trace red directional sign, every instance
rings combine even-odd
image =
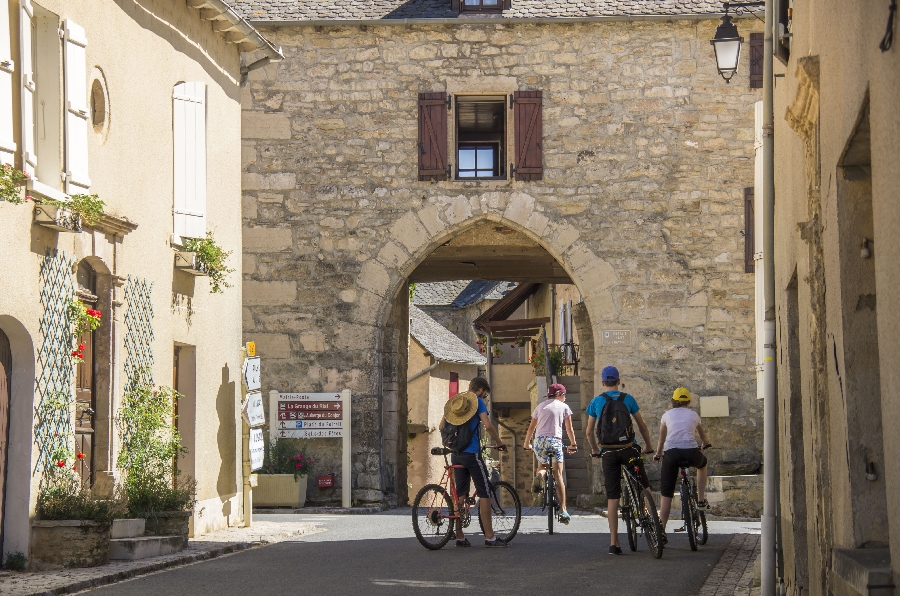
[[[342,402],[289,402],[279,401],[279,411],[338,411],[342,410]]]

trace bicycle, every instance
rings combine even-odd
[[[457,492],[454,471],[463,466],[450,463],[448,457],[453,451],[442,447],[431,448],[431,455],[443,456],[445,461],[444,472],[439,484],[428,484],[421,489],[414,500],[412,511],[412,524],[417,539],[428,550],[438,550],[447,544],[455,532],[455,522],[459,519],[464,529],[471,524],[471,514],[469,508],[476,503],[475,497],[464,495],[461,499]],[[493,481],[489,486],[492,493],[490,497],[492,527],[496,537],[508,543],[515,537],[521,522],[521,504],[517,493],[509,483],[502,481]],[[483,533],[484,526],[479,514],[479,524]],[[497,448],[494,446],[487,446],[483,449]]]
[[[548,531],[549,535],[553,535],[554,531],[554,520],[559,519],[560,504],[556,488],[556,480],[552,473],[553,467],[553,454],[548,454],[549,462],[542,466],[547,472],[543,475],[543,480],[541,488],[541,511],[547,510],[548,522]]]
[[[697,496],[696,485],[690,473],[690,464],[686,461],[680,461],[678,465],[680,470],[681,480],[680,494],[683,519],[685,524],[682,528],[674,529],[675,532],[687,531],[691,551],[698,551],[698,545],[705,545],[708,539],[708,531],[705,513],[697,504]]]
[[[632,458],[627,465],[622,466],[623,487],[620,508],[623,520],[626,525],[629,547],[632,552],[637,551],[638,526],[640,527],[650,550],[656,559],[661,559],[663,552],[663,545],[660,538],[662,531],[658,512],[655,504],[649,492],[644,489],[638,477],[639,470],[637,466],[644,463],[643,458]],[[592,454],[592,457],[601,457],[603,454]]]

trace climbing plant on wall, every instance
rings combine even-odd
[[[63,253],[48,253],[43,259],[40,271],[41,288],[40,299],[43,310],[40,326],[42,341],[38,356],[38,375],[36,381],[39,400],[35,413],[34,433],[38,454],[35,472],[41,472],[44,478],[52,471],[60,468],[67,469],[74,464],[74,434],[71,411],[74,400],[73,386],[72,329],[69,305],[76,295],[72,271],[74,259]]]

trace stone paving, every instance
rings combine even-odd
[[[210,559],[253,547],[282,541],[298,536],[323,531],[312,524],[301,522],[262,522],[255,522],[251,528],[231,527],[190,540],[188,548],[180,553],[135,561],[116,561],[100,567],[42,572],[0,572],[0,594],[7,596],[44,596],[73,593],[173,567]]]
[[[696,596],[756,596],[759,592],[759,588],[753,585],[755,577],[755,563],[760,553],[760,536],[756,534],[736,534],[699,592]]]

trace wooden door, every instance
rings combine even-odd
[[[3,542],[3,529],[5,496],[8,444],[9,414],[12,363],[10,343],[8,338],[2,330],[0,330],[0,546]]]
[[[173,360],[173,382],[172,386],[176,393],[179,389],[178,380],[179,376],[178,372],[181,347],[175,345],[174,349]],[[179,431],[178,422],[178,400],[175,398],[173,405],[173,427],[177,432]],[[179,454],[174,455],[173,470],[178,470],[178,462]],[[173,489],[174,487],[175,479],[173,474]]]
[[[94,332],[88,331],[81,335],[79,343],[85,345],[83,362],[76,365],[76,402],[75,425],[76,453],[82,453],[84,458],[76,461],[76,467],[81,477],[82,482],[87,486],[93,486],[93,444],[95,403],[94,390]],[[92,304],[87,304],[88,308],[93,308]]]

